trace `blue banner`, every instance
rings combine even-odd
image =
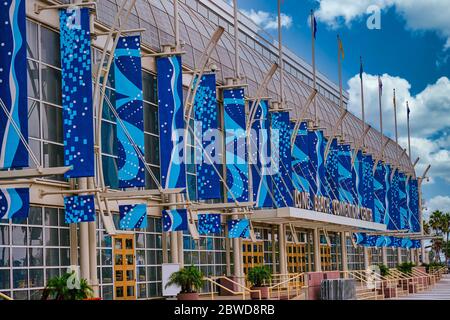
[[[407,249],[411,249],[413,247],[413,243],[411,239],[407,238],[403,238],[401,243],[401,247]]]
[[[268,117],[268,100],[261,100],[255,112],[254,120],[251,126],[251,157],[252,161],[251,168],[253,192],[253,198],[256,207],[261,208],[265,207],[268,208],[273,206],[273,200],[271,194],[272,190],[271,169],[271,156],[270,133],[270,123]]]
[[[186,188],[186,172],[183,149],[184,123],[182,80],[182,65],[180,56],[157,58],[157,69],[158,73],[157,77],[158,87],[158,113],[159,123],[160,145],[161,183],[163,189]]]
[[[419,201],[418,180],[411,178],[409,179],[407,196],[408,196],[409,219],[410,232],[421,232],[421,224],[419,208]]]
[[[26,23],[25,0],[6,0],[1,2],[0,19],[0,98],[18,129],[26,140],[28,139],[28,115],[27,92],[26,27]],[[0,107],[0,169],[20,168],[28,166],[28,153],[18,133],[11,122],[7,114]]]
[[[147,203],[142,204],[124,205],[120,205],[119,208],[120,220],[119,224],[120,228],[125,230],[128,229],[147,228]]]
[[[324,154],[326,142],[322,131],[317,130],[308,132],[309,138],[310,181],[310,197],[314,202],[314,195],[320,196],[327,197],[327,193],[325,181],[326,181],[325,177]]]
[[[385,179],[386,175],[386,170],[384,164],[380,161],[379,161],[375,170],[373,183],[374,185],[374,208],[373,212],[374,222],[385,223],[385,212],[388,208],[387,204],[386,183]]]
[[[353,169],[354,167],[355,178],[355,182],[356,190],[357,200],[354,204],[361,207],[363,202],[363,197],[362,190],[363,186],[362,171],[362,159],[363,155],[362,151],[358,151],[355,159]]]
[[[0,219],[6,218],[7,219],[25,219],[28,217],[30,204],[30,193],[28,188],[0,188]]]
[[[196,162],[197,178],[198,200],[218,199],[222,198],[222,193],[220,177],[217,172],[222,172],[215,161],[220,151],[218,146],[219,140],[215,135],[218,128],[218,110],[216,92],[216,74],[206,74],[201,78],[196,94],[194,102],[195,136],[197,137],[195,142],[196,146]],[[200,141],[202,145],[199,145]]]
[[[60,35],[62,82],[63,128],[64,136],[64,165],[72,167],[65,175],[66,178],[87,177],[93,177],[95,173],[93,131],[93,117],[91,53],[90,14],[88,8],[71,8],[60,11]]]
[[[249,238],[250,234],[250,229],[249,220],[247,219],[237,219],[235,220],[229,220],[228,223],[228,238]]]
[[[358,187],[358,193],[360,194],[361,200],[360,206],[366,208],[370,209],[374,212],[374,185],[373,166],[374,164],[372,156],[368,154],[363,154],[361,159],[362,161],[360,164],[360,183]]]
[[[221,215],[219,214],[198,214],[198,231],[200,235],[219,234],[220,234],[222,230],[221,221]]]
[[[421,240],[419,240],[413,239],[412,242],[412,248],[418,249],[421,248]]]
[[[399,227],[401,230],[410,229],[409,222],[409,213],[407,205],[406,183],[406,177],[404,173],[400,172],[399,175]]]
[[[277,208],[284,207],[292,207],[294,203],[292,192],[293,192],[292,177],[291,158],[290,127],[289,112],[271,112],[271,139],[272,163],[278,166],[273,175],[273,192],[275,201],[275,205]]]
[[[339,148],[338,144],[337,139],[333,139],[330,146],[326,161],[325,169],[327,192],[328,197],[332,200],[339,200]]]
[[[400,195],[399,197],[400,191],[400,176],[398,170],[396,170],[391,181],[389,192],[389,211],[390,217],[388,226],[388,230],[400,230]]]
[[[354,200],[353,187],[352,166],[351,161],[351,150],[350,145],[341,144],[343,145],[338,145],[338,162],[339,184],[339,200],[346,203],[353,204]]]
[[[74,196],[68,196],[64,197],[65,213],[65,222],[69,224],[74,223],[86,222],[90,222],[95,221],[95,208],[94,195],[78,195]]]
[[[384,224],[386,225],[388,230],[391,230],[390,227],[392,228],[391,217],[390,211],[391,207],[390,202],[391,191],[390,193],[391,185],[391,181],[390,177],[391,173],[391,167],[389,164],[385,164],[384,167],[385,168],[384,172],[385,176],[384,180],[385,182],[385,207]]]
[[[292,153],[292,171],[293,181],[295,189],[299,192],[304,192],[309,193],[309,184],[307,172],[309,171],[309,160],[308,127],[307,122],[301,122],[297,135],[295,138],[294,145]]]
[[[188,231],[188,224],[187,209],[174,209],[172,210],[163,210],[162,214],[163,232],[183,231]]]
[[[130,138],[139,149],[142,155],[144,154],[144,120],[143,105],[140,36],[128,36],[120,38],[115,52],[114,63],[114,69],[116,93],[116,105],[115,107],[119,117],[117,125],[118,151],[118,168],[119,188],[145,187],[145,167],[143,161],[138,155],[137,151],[130,140]]]
[[[232,203],[235,199],[240,202],[245,202],[249,200],[248,180],[249,170],[247,153],[246,132],[246,119],[245,110],[244,89],[240,88],[234,89],[227,89],[223,91],[224,119],[226,158],[226,181],[230,190],[227,190],[227,201]]]

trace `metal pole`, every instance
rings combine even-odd
[[[339,35],[337,36],[338,46],[338,75],[339,79],[340,97],[339,104],[340,108],[343,108],[343,91],[342,74],[341,51],[341,41]],[[340,127],[341,131],[341,136],[343,136],[343,126]]]
[[[382,86],[380,76],[379,77],[379,108],[380,126],[380,130],[381,136],[380,143],[381,149],[380,147],[381,153],[381,161],[383,158],[384,151],[383,144],[384,137],[383,134],[383,126],[382,107]]]
[[[410,131],[410,114],[408,101],[406,102],[407,110],[407,122],[408,140],[408,154],[411,160],[411,148]]]
[[[394,88],[393,90],[393,95],[394,93],[393,99],[394,111],[395,135],[396,143],[398,147],[398,136],[397,121],[396,98],[396,92]]]
[[[234,21],[234,32],[235,52],[235,76],[236,80],[240,79],[240,60],[239,56],[240,54],[239,37],[239,32],[238,11],[238,5],[237,0],[233,0]]]
[[[96,226],[96,222],[88,222],[89,252],[89,263],[90,283],[93,289],[94,297],[99,297],[99,284],[97,274],[97,247]],[[88,188],[94,188],[94,177],[89,177],[87,182],[88,184]],[[99,206],[101,205],[99,202]]]
[[[174,27],[175,39],[175,43],[176,51],[180,50],[180,43],[179,24],[179,11],[178,0],[174,0]]]
[[[281,13],[281,0],[278,0],[278,43],[279,59],[279,63],[280,69],[279,67],[280,81],[280,107],[281,109],[285,106],[283,106],[284,102],[284,77],[283,70],[284,66],[283,59],[282,36]]]
[[[314,13],[312,9],[311,12],[311,26],[312,46],[312,58],[313,78],[313,89],[316,89],[316,71],[315,52],[315,43],[314,28],[315,30],[314,21]],[[317,110],[317,105],[315,97],[314,100],[314,121],[316,126],[318,125]]]
[[[366,128],[365,117],[364,98],[364,92],[363,77],[363,73],[361,73],[360,76],[361,94],[361,100],[362,116],[362,120],[363,124],[362,131],[363,134],[362,139],[362,150],[364,150],[365,146],[365,135],[364,133]],[[360,58],[361,68],[362,66],[362,57],[360,57]]]

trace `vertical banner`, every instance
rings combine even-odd
[[[116,89],[116,110],[119,117],[117,127],[118,149],[118,164],[119,188],[145,187],[145,166],[133,144],[137,146],[142,154],[144,154],[144,120],[143,105],[140,37],[136,36],[120,37],[115,53],[114,62],[115,85]]]
[[[399,230],[400,226],[400,195],[399,197],[400,189],[399,191],[400,185],[400,177],[399,173],[397,169],[395,169],[395,172],[391,181],[389,192],[389,209],[390,217],[388,226],[388,230]],[[393,169],[389,170],[390,171]]]
[[[250,236],[250,227],[249,220],[247,219],[237,219],[235,220],[229,220],[228,223],[228,238],[249,238]]]
[[[74,223],[87,222],[91,222],[95,221],[95,210],[94,195],[77,195],[73,196],[68,196],[64,197],[65,213],[65,222],[69,224]]]
[[[91,177],[95,175],[94,154],[93,126],[92,76],[90,20],[89,8],[69,8],[60,11],[60,42],[61,52],[62,86],[63,123],[64,139],[64,165],[72,167],[65,175],[66,178]]]
[[[249,170],[247,153],[246,132],[246,118],[245,111],[244,88],[236,88],[234,89],[227,89],[223,91],[224,117],[225,142],[226,152],[226,181],[230,190],[227,190],[227,201],[232,203],[235,199],[240,202],[244,202],[248,201],[249,197],[248,183],[249,179]]]
[[[325,139],[322,131],[318,130],[308,132],[309,138],[309,149],[310,171],[311,176],[310,187],[310,196],[313,200],[314,195],[326,197],[327,193],[325,182],[325,177],[324,154],[325,148],[324,143]]]
[[[0,219],[6,218],[7,219],[25,219],[28,217],[30,204],[30,193],[28,188],[0,188]]]
[[[290,207],[294,206],[293,193],[291,159],[291,142],[289,112],[271,112],[271,135],[272,165],[278,163],[277,168],[273,168],[277,171],[273,174],[273,183],[275,184],[272,188],[277,208],[284,207]]]
[[[301,122],[297,135],[295,138],[294,145],[292,153],[292,171],[293,181],[295,189],[299,192],[304,192],[309,193],[309,183],[307,173],[309,169],[308,131],[307,122]]]
[[[186,188],[186,170],[184,158],[184,146],[183,142],[184,130],[184,119],[182,81],[182,65],[180,56],[172,56],[170,57],[162,57],[157,59],[157,69],[158,73],[157,77],[158,87],[158,111],[160,143],[161,186],[165,189]]]
[[[390,230],[389,227],[393,227],[390,225],[391,221],[391,216],[390,211],[391,205],[390,207],[390,202],[391,190],[390,192],[391,186],[391,181],[390,177],[391,173],[392,170],[390,165],[385,163],[384,168],[384,175],[385,173],[384,180],[385,190],[384,195],[385,193],[385,199],[384,204],[385,202],[385,207],[384,224],[387,225],[387,229]]]
[[[194,103],[195,127],[196,163],[198,196],[198,200],[220,199],[222,194],[220,178],[217,172],[220,172],[216,162],[220,152],[218,143],[220,138],[216,136],[218,127],[218,110],[216,92],[216,74],[207,74],[202,76],[196,94]]]
[[[408,191],[407,193],[408,197],[409,219],[410,219],[409,224],[411,232],[421,232],[421,227],[419,209],[419,200],[418,183],[417,179],[410,178],[408,185]]]
[[[25,0],[3,0],[0,5],[0,45],[0,96],[1,102],[8,112],[23,137],[28,140],[28,115],[27,92],[26,27],[26,23]],[[8,116],[2,108],[0,108],[0,137],[1,141],[0,152],[0,169],[20,168],[28,166],[28,153],[19,135]]]
[[[120,205],[119,208],[120,220],[119,224],[120,228],[125,230],[128,229],[147,228],[147,203],[142,204],[124,205]]]
[[[409,214],[407,204],[406,183],[406,176],[403,172],[399,172],[399,225],[398,225],[401,230],[409,229],[410,228],[409,223]]]
[[[268,117],[268,100],[261,100],[255,111],[254,121],[251,125],[251,171],[253,191],[253,200],[256,202],[255,206],[259,208],[268,208],[273,206],[273,200],[271,194],[272,190],[271,169],[270,171],[271,163],[270,127],[270,123]]]
[[[372,214],[374,210],[374,185],[373,166],[374,164],[372,156],[368,154],[363,154],[360,165],[360,179],[361,179],[358,192],[361,196],[362,201],[361,204],[362,207],[372,210]]]
[[[198,231],[200,235],[219,234],[220,234],[222,230],[221,221],[221,215],[219,214],[198,214]]]
[[[352,189],[353,189],[352,184],[353,184],[351,158],[351,150],[350,145],[343,144],[338,146],[338,162],[339,184],[339,200],[346,203],[353,204],[354,199]]]
[[[378,161],[376,169],[374,175],[373,183],[374,189],[374,208],[373,212],[374,222],[381,223],[385,223],[385,211],[387,207],[386,202],[386,193],[385,172],[386,170],[384,164],[380,161]]]
[[[188,218],[186,209],[173,209],[171,210],[163,210],[162,214],[163,232],[185,231],[189,230],[188,229]]]
[[[327,193],[328,197],[332,200],[339,200],[339,151],[337,139],[333,139],[330,145],[330,148],[327,157],[325,167],[325,173],[327,189]]]
[[[354,204],[360,207],[362,207],[363,200],[362,187],[363,189],[362,176],[362,169],[363,155],[362,151],[358,151],[356,155],[356,158],[353,165],[355,181],[356,193],[357,201],[354,202]]]

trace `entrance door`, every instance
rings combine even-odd
[[[251,268],[255,266],[259,266],[263,265],[264,259],[263,241],[256,242],[246,241],[242,241],[243,268],[244,274],[247,274],[249,268]]]
[[[322,270],[325,271],[330,271],[332,270],[331,255],[331,248],[330,246],[321,244],[320,246],[321,262]]]
[[[287,247],[288,272],[291,273],[301,273],[306,271],[306,244],[299,244],[289,243],[288,242]]]
[[[135,289],[136,285],[135,272],[135,258],[134,235],[118,235],[114,237],[114,299],[119,300],[135,300],[136,296]]]

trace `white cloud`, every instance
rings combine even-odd
[[[436,210],[439,210],[445,213],[450,211],[450,197],[446,196],[437,196],[425,202],[425,208],[427,208],[423,211],[424,213],[424,219],[428,219],[431,213]]]
[[[366,11],[369,6],[374,5],[378,6],[382,10],[394,6],[396,10],[405,20],[407,29],[418,31],[434,31],[447,40],[444,49],[450,49],[450,24],[448,20],[450,16],[450,6],[448,0],[357,0],[319,0],[320,6],[316,14],[319,20],[334,28],[344,23],[349,26],[352,21],[359,19],[366,15]]]
[[[445,77],[440,78],[433,84],[429,85],[419,94],[412,96],[410,92],[411,85],[404,79],[386,74],[381,76],[383,84],[383,93],[382,100],[384,133],[394,138],[394,122],[393,89],[396,88],[397,106],[397,117],[399,137],[399,142],[405,149],[407,145],[406,101],[409,101],[410,110],[411,140],[412,158],[421,157],[420,161],[416,168],[421,175],[428,164],[432,164],[431,177],[441,177],[450,183],[450,139],[449,135],[450,119],[450,80]],[[379,125],[378,86],[378,77],[374,75],[364,74],[365,113],[366,119],[371,125],[378,129]],[[349,110],[361,118],[360,78],[358,73],[348,81],[350,98],[349,105]]]
[[[251,9],[250,11],[241,9],[240,11],[254,21],[258,25],[262,28],[266,30],[272,30],[278,28],[278,16],[274,14],[264,11]],[[293,20],[291,16],[281,13],[281,26],[288,29],[292,26]]]

